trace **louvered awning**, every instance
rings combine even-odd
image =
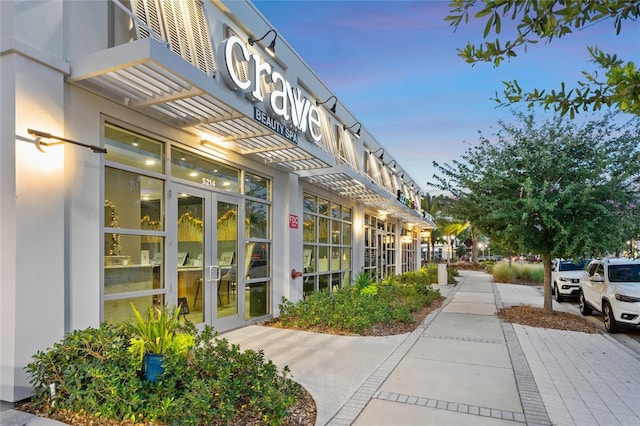
[[[433,223],[423,218],[419,213],[404,206],[395,199],[395,194],[375,184],[364,174],[339,161],[323,147],[302,141],[297,144],[281,136],[254,119],[250,113],[238,111],[229,105],[236,94],[221,91],[214,78],[200,70],[154,39],[146,38],[94,53],[73,61],[68,82],[108,99],[179,128],[193,128],[222,140],[232,141],[227,148],[238,153],[282,170],[300,174],[304,180],[332,192],[385,212],[389,215],[423,227],[434,227]]]
[[[394,194],[370,181],[367,177],[349,167],[345,164],[341,164],[322,174],[305,172],[299,172],[303,180],[346,198],[359,202],[384,214],[424,228],[436,228],[432,218],[423,217],[420,213],[404,206],[395,198]]]

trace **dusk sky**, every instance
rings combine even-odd
[[[450,163],[479,141],[479,131],[486,136],[491,136],[499,120],[513,121],[510,108],[497,108],[492,98],[497,92],[502,95],[502,81],[517,80],[523,89],[559,89],[561,80],[571,89],[582,76],[581,71],[597,71],[591,62],[586,46],[597,46],[605,52],[617,54],[619,58],[640,65],[640,22],[625,21],[620,35],[616,36],[612,21],[602,22],[548,44],[530,45],[528,52],[520,51],[517,57],[495,68],[492,64],[469,65],[457,55],[456,48],[463,48],[468,40],[477,45],[483,40],[484,21],[472,19],[456,31],[444,19],[449,13],[449,1],[265,1],[255,0],[254,4],[273,26],[277,32],[306,62],[385,149],[397,162],[425,192],[437,192],[426,186],[435,172],[431,162]],[[502,24],[501,41],[505,41],[509,30],[513,31],[515,24],[505,19]],[[585,114],[581,119],[593,116]]]

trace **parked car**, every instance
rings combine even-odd
[[[552,263],[552,293],[557,301],[561,302],[568,298],[579,297],[580,279],[582,274],[589,262],[588,260],[582,260],[575,262],[571,259],[567,260],[563,259],[554,259]]]
[[[606,330],[612,334],[624,328],[640,328],[640,260],[622,259],[604,259],[590,262],[580,280],[579,308],[583,315],[590,315],[594,309],[602,313]]]

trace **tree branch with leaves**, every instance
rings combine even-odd
[[[458,49],[458,55],[468,63],[491,62],[497,67],[505,59],[515,58],[519,50],[527,51],[528,46],[543,41],[550,44],[555,38],[561,38],[600,22],[611,21],[616,34],[620,34],[626,21],[637,21],[640,14],[640,0],[625,1],[609,0],[564,1],[516,0],[452,0],[449,15],[445,18],[455,30],[462,24],[468,23],[471,15],[474,19],[486,19],[483,37],[487,39],[494,31],[497,37],[502,31],[503,18],[516,23],[517,35],[511,40],[501,41],[499,37],[492,41],[487,41],[477,46],[469,42],[465,47]],[[625,62],[614,54],[605,53],[596,47],[587,47],[593,62],[604,71],[603,76],[596,72],[582,72],[584,80],[577,82],[577,87],[568,90],[563,81],[557,90],[536,89],[525,93],[516,80],[502,82],[505,86],[502,96],[496,92],[494,99],[501,107],[525,102],[529,107],[540,104],[546,110],[552,109],[562,115],[568,114],[572,119],[579,112],[600,110],[603,106],[612,107],[624,112],[640,116],[640,71],[632,61]]]

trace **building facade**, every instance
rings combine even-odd
[[[24,367],[38,350],[45,350],[69,331],[132,318],[131,304],[142,310],[153,304],[181,305],[185,317],[199,325],[209,324],[222,332],[277,315],[282,296],[295,302],[313,291],[340,289],[362,270],[378,278],[420,268],[420,232],[435,227],[432,219],[420,211],[420,189],[349,110],[314,73],[250,2],[207,0],[73,0],[14,1],[0,1],[0,222],[1,396],[3,401],[18,401],[32,395]]]

